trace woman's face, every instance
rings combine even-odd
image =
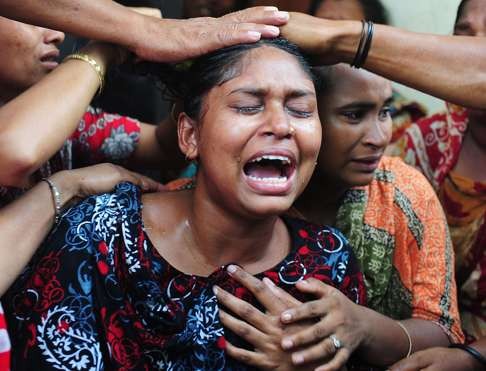
[[[486,37],[486,0],[468,0],[464,6],[462,13],[455,24],[454,33],[456,35],[469,36]],[[469,112],[469,118],[472,126],[486,126],[486,110],[472,109]]]
[[[346,65],[339,65],[331,68],[329,86],[326,93],[318,97],[320,119],[323,126],[324,138],[318,161],[319,170],[328,177],[329,181],[346,188],[354,186],[361,186],[370,183],[385,149],[391,138],[392,128],[392,123],[389,110],[392,96],[391,84],[388,80],[363,70],[354,69]]]
[[[38,82],[44,76],[58,65],[56,59],[59,55],[58,44],[62,42],[64,38],[64,33],[22,23],[0,17],[0,92],[1,96],[16,95]]]
[[[465,5],[462,12],[455,25],[454,34],[458,35],[469,36],[479,36],[483,37],[486,36],[486,0],[468,0]]]
[[[362,7],[359,1],[355,0],[324,0],[321,4],[316,11],[315,16],[317,17],[336,20],[361,20],[366,18]]]
[[[316,97],[313,82],[293,56],[275,47],[263,46],[246,53],[241,62],[241,71],[236,77],[210,90],[203,100],[198,137],[198,153],[200,168],[197,181],[198,188],[203,187],[216,203],[248,217],[262,217],[279,214],[287,210],[302,191],[310,178],[314,168],[321,141],[321,127],[317,111]]]

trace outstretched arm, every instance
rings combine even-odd
[[[370,51],[364,67],[370,71],[453,103],[468,107],[486,108],[486,37],[444,36],[411,32],[384,25],[376,25]],[[335,21],[318,18],[298,13],[292,13],[289,22],[282,29],[282,35],[316,56],[318,62],[328,64],[343,62],[352,63],[357,50],[362,28],[361,21]]]
[[[82,60],[68,60],[32,87],[0,108],[0,157],[2,164],[0,171],[0,185],[21,187],[28,185],[30,175],[34,172],[61,148],[66,139],[74,132],[94,95],[97,91],[100,83],[98,75],[91,65]],[[97,62],[103,72],[117,56],[116,48],[107,44],[95,43],[88,46],[82,51]]]
[[[256,7],[219,18],[200,18],[185,20],[158,19],[136,13],[110,0],[21,0],[2,0],[0,7],[0,14],[24,22],[61,30],[89,38],[117,44],[124,46],[144,59],[165,62],[179,61],[200,55],[222,47],[239,43],[254,42],[263,37],[274,37],[278,35],[279,30],[269,25],[283,25],[287,20],[288,14],[278,12],[275,7]]]
[[[30,259],[45,238],[52,226],[55,215],[54,201],[49,187],[46,182],[40,182],[21,197],[0,210],[0,278],[0,297],[4,293]],[[161,185],[146,177],[129,171],[113,164],[102,164],[75,170],[57,172],[50,178],[60,192],[60,202],[62,207],[74,198],[80,198],[99,193],[107,192],[113,189],[119,182],[128,181],[138,185],[145,191],[155,191],[163,189]]]

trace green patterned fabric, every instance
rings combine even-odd
[[[393,265],[393,259],[395,243],[394,237],[386,231],[378,229],[364,223],[364,217],[368,201],[366,191],[362,189],[351,189],[345,195],[337,215],[337,226],[347,237],[360,264],[365,280],[367,290],[368,306],[373,309],[392,318],[399,319],[410,318],[412,313],[412,293],[406,289],[400,279],[399,273]],[[393,174],[385,171],[377,171],[375,179],[388,182],[393,181]]]

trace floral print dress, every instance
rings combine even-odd
[[[59,225],[52,232],[24,272],[16,281],[3,298],[12,344],[12,367],[17,370],[29,369],[35,364],[37,370],[60,369],[65,370],[245,370],[250,368],[227,357],[224,351],[225,338],[239,346],[249,346],[221,326],[219,319],[217,301],[211,289],[215,284],[262,309],[250,292],[231,278],[223,267],[206,277],[185,274],[173,267],[159,254],[147,237],[141,219],[141,198],[139,189],[129,183],[121,183],[113,193],[90,197],[65,213]],[[274,267],[256,276],[260,278],[267,277],[277,285],[301,300],[310,300],[295,288],[295,283],[306,278],[313,277],[336,287],[355,303],[364,304],[366,298],[362,276],[350,248],[342,235],[332,228],[313,225],[297,219],[286,218],[285,222],[292,238],[292,247],[287,257]]]

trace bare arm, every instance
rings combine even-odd
[[[90,102],[99,87],[98,75],[88,63],[78,60],[69,60],[61,65],[38,83],[0,108],[0,157],[2,161],[2,166],[0,170],[0,184],[10,186],[27,186],[30,175],[35,171],[61,148],[66,139],[70,136],[78,125]],[[116,55],[114,46],[100,44],[92,44],[82,51],[95,59],[104,71]]]
[[[382,25],[376,25],[371,49],[364,68],[388,78],[450,102],[469,107],[486,108],[486,37],[444,36],[416,33]],[[282,29],[282,34],[316,56],[317,60],[327,64],[343,62],[351,63],[355,55],[361,33],[361,22],[351,21],[336,21],[326,20],[298,13],[291,13],[290,21]]]
[[[92,39],[119,44],[126,47],[144,59],[168,62],[177,61],[197,56],[222,47],[239,43],[254,42],[262,37],[274,37],[278,35],[278,29],[265,25],[282,25],[287,21],[288,15],[277,12],[276,8],[257,7],[229,15],[219,19],[207,18],[184,20],[157,19],[153,17],[138,14],[112,1],[108,0],[3,0],[0,6],[0,14],[25,22],[65,31]]]
[[[421,370],[436,371],[479,371],[484,370],[485,365],[476,360],[473,356],[469,355],[466,351],[459,349],[453,349],[434,347],[415,353],[409,358],[404,359],[389,368],[392,371],[417,371]],[[486,355],[486,338],[482,338],[469,345],[485,357]]]
[[[0,210],[0,277],[0,296],[2,295],[28,262],[51,228],[55,215],[54,202],[49,188],[46,182],[40,182],[21,197]],[[75,170],[58,172],[50,178],[61,193],[61,205],[65,206],[71,199],[110,191],[118,182],[129,181],[140,186],[144,191],[154,191],[162,189],[161,185],[146,177],[126,170],[118,166],[107,164],[102,164]]]

